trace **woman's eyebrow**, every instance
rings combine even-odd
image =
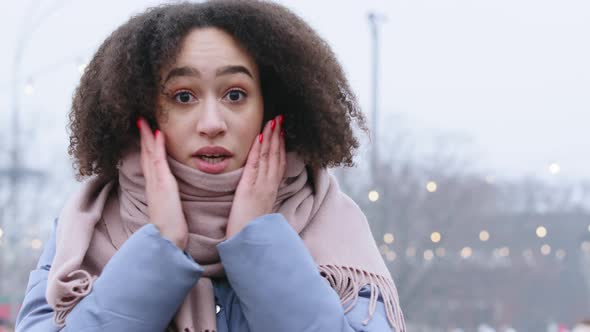
[[[174,68],[167,74],[164,83],[175,77],[188,76],[196,77],[200,77],[201,75],[200,71],[194,67],[186,66]],[[239,65],[230,65],[217,69],[216,73],[216,77],[238,73],[242,73],[247,75],[253,79],[253,75],[251,73],[246,67]]]
[[[185,67],[180,67],[174,68],[168,73],[164,81],[164,83],[168,82],[171,79],[175,77],[190,76],[196,77],[200,77],[201,73],[195,68],[188,66],[183,66]]]
[[[232,74],[241,73],[248,75],[249,77],[253,79],[253,75],[251,73],[246,67],[239,65],[229,65],[231,66],[226,66],[218,69],[216,72],[216,76],[219,77],[219,76]]]

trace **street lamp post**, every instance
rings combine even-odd
[[[379,159],[378,134],[378,104],[379,82],[378,78],[379,70],[379,24],[386,19],[385,17],[375,12],[370,12],[368,15],[368,21],[371,29],[372,45],[372,70],[371,109],[371,125],[372,137],[371,160],[371,168],[373,180],[373,184],[376,184]]]

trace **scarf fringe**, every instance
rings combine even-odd
[[[75,270],[67,275],[67,281],[61,280],[58,281],[61,295],[55,304],[54,311],[54,322],[60,327],[64,327],[66,317],[75,306],[79,302],[88,294],[89,294],[91,290],[96,277],[91,276],[86,270]]]
[[[358,269],[345,266],[325,265],[320,265],[319,268],[321,274],[338,294],[346,313],[353,309],[358,299],[360,289],[367,285],[370,287],[370,293],[368,315],[362,324],[367,325],[372,318],[376,310],[378,298],[381,296],[384,304],[387,318],[390,325],[394,328],[396,332],[406,332],[405,323],[399,302],[397,290],[395,285],[392,279]]]

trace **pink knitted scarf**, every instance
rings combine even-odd
[[[340,190],[335,179],[326,169],[308,170],[302,161],[293,153],[289,153],[287,171],[279,189],[274,211],[282,214],[302,238],[318,267],[318,271],[338,294],[347,313],[355,305],[360,288],[369,284],[371,293],[367,324],[374,313],[379,294],[383,299],[389,324],[400,332],[406,331],[395,285],[379,253],[364,215],[356,204]],[[57,228],[56,253],[50,270],[46,298],[55,312],[55,323],[64,325],[66,316],[79,301],[91,291],[93,283],[111,257],[132,234],[148,222],[144,177],[141,170],[139,150],[134,146],[122,159],[118,181],[108,182],[97,177],[85,181],[77,192],[70,197],[60,214]],[[225,240],[226,227],[236,188],[244,169],[218,175],[207,174],[182,164],[168,156],[169,167],[177,179],[183,209],[189,228],[189,241],[186,250],[206,271],[184,300],[174,319],[179,331],[216,331],[216,320],[213,289],[210,277],[221,277],[225,274],[215,245]]]

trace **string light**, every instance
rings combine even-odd
[[[31,242],[31,247],[36,250],[41,248],[42,244],[42,241],[38,239],[33,239]]]
[[[536,230],[536,235],[540,238],[544,238],[547,234],[547,229],[543,226],[538,226]]]
[[[495,257],[508,257],[510,254],[510,249],[507,247],[504,247],[500,248],[494,249],[493,254]]]
[[[566,254],[565,250],[563,249],[558,249],[555,254],[556,258],[559,260],[563,260],[565,258]]]
[[[389,233],[385,233],[387,234],[384,234],[384,242],[388,244],[392,244],[394,241],[395,240],[393,234]]]
[[[558,174],[560,171],[560,165],[556,163],[551,163],[549,166],[549,172],[554,175]]]
[[[386,259],[391,262],[395,260],[397,256],[395,252],[394,251],[390,251],[386,253]]]
[[[489,232],[485,230],[482,230],[479,234],[479,239],[483,242],[485,242],[489,240],[490,236]]]
[[[437,183],[433,181],[429,181],[426,186],[427,191],[431,193],[433,193],[437,191]]]
[[[379,245],[379,251],[390,262],[397,259],[397,252],[390,250],[388,245],[396,242],[393,233],[385,233],[383,236],[384,244]],[[559,261],[564,260],[567,255],[566,250],[562,248],[554,250],[549,244],[546,243],[541,245],[538,252],[544,256],[548,256],[553,253],[555,258]],[[421,254],[426,261],[430,261],[437,257],[446,257],[446,249],[443,247],[438,247],[435,249],[427,249]],[[511,251],[508,246],[493,249],[493,255],[496,257],[510,257]],[[475,253],[475,249],[466,245],[460,251],[460,256],[464,259],[471,258]],[[529,248],[522,251],[522,255],[530,264],[534,256],[534,251]],[[538,226],[536,229],[536,235],[540,238],[545,238],[548,234],[546,226]],[[430,238],[433,243],[438,243],[442,240],[442,236],[440,232],[436,231],[430,234]],[[479,232],[479,239],[483,242],[490,240],[490,234],[486,229]],[[413,247],[407,247],[404,254],[408,257],[415,257],[417,254],[417,248]],[[580,246],[581,250],[590,255],[590,241],[583,241]],[[31,242],[31,247],[37,249],[42,246],[42,242],[36,239]],[[3,235],[3,231],[0,227],[0,239]],[[588,227],[590,232],[590,225]]]
[[[508,257],[510,255],[510,251],[508,247],[503,247],[498,250],[498,252],[499,256],[504,257]]]
[[[469,247],[464,247],[461,251],[461,257],[465,259],[470,258],[472,254],[472,249]]]
[[[533,257],[533,253],[531,249],[527,249],[523,251],[523,257],[527,259],[531,259]]]
[[[368,197],[371,202],[376,202],[379,198],[379,193],[375,190],[373,190],[368,193]]]
[[[33,82],[30,80],[29,79],[25,85],[24,90],[25,94],[30,95],[32,95],[34,93],[34,89]]]
[[[441,241],[441,234],[438,232],[433,232],[430,237],[432,242],[435,243],[437,243]]]

